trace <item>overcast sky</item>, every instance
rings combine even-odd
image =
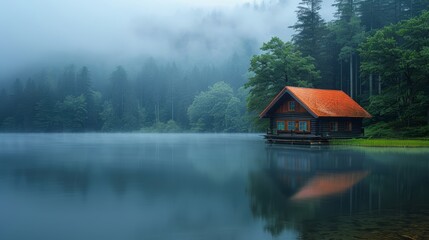
[[[152,56],[162,58],[196,58],[201,57],[217,59],[234,50],[240,51],[241,39],[252,39],[259,43],[269,40],[271,36],[279,36],[285,40],[290,40],[293,31],[287,27],[296,22],[296,11],[299,0],[266,0],[265,7],[257,9],[246,4],[262,1],[232,0],[68,0],[39,0],[35,1],[21,0],[0,0],[0,74],[21,67],[44,61],[52,56],[81,55],[114,59],[119,63],[125,59],[142,56]],[[332,0],[325,0],[321,14],[327,19],[332,19]]]

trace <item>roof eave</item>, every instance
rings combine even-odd
[[[286,91],[287,86],[283,88],[275,97],[265,109],[259,114],[259,118],[267,118],[266,114],[267,114],[270,109],[271,111],[271,109],[284,94]]]
[[[293,92],[288,89],[287,89],[286,93],[287,92],[305,109],[315,118],[321,117],[315,113],[305,104],[304,103],[303,101],[294,94],[293,93]],[[286,88],[288,88],[287,86]]]

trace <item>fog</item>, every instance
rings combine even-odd
[[[152,1],[147,0],[101,1],[68,0],[60,1],[50,0],[28,1],[22,0],[6,1],[2,0],[0,4],[0,79],[10,79],[23,69],[56,64],[61,65],[78,62],[82,64],[105,64],[112,66],[149,57],[187,64],[198,62],[212,63],[222,61],[231,56],[234,52],[241,53],[246,52],[250,54],[259,48],[260,44],[275,35],[289,41],[294,31],[288,27],[296,22],[296,10],[300,0],[286,0],[256,1],[236,0],[208,1],[186,0]],[[326,20],[332,19],[332,0],[324,1],[321,13]]]

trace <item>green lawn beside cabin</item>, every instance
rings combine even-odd
[[[429,147],[429,139],[341,139],[342,140],[338,139],[334,140],[331,140],[330,144],[335,145],[341,145],[358,146],[381,147]]]

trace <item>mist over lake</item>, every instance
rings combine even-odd
[[[0,139],[0,230],[2,239],[212,239],[308,239],[323,235],[329,228],[334,236],[347,236],[352,233],[366,234],[370,238],[379,236],[377,232],[389,236],[412,233],[426,236],[429,195],[427,191],[429,165],[427,161],[428,149],[403,149],[344,147],[322,147],[274,146],[266,145],[258,134],[29,134],[1,134]],[[364,233],[362,229],[374,229]],[[338,182],[346,183],[339,187]]]

